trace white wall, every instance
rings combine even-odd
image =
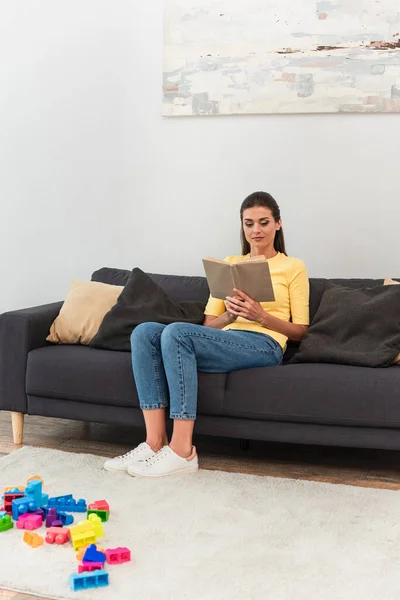
[[[289,252],[304,259],[312,276],[399,277],[400,167],[400,115],[312,115],[162,119],[161,113],[163,1],[107,0],[0,0],[0,311],[62,299],[72,278],[89,278],[92,271],[104,265],[169,273],[202,274],[201,258],[205,255],[223,256],[240,252],[238,209],[245,195],[258,189],[270,190],[281,206]]]

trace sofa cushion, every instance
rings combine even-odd
[[[300,364],[236,371],[229,374],[223,406],[223,415],[243,418],[338,425],[373,427],[400,427],[400,368],[395,366],[387,368],[368,368],[342,365],[320,364]]]
[[[183,301],[200,301],[206,303],[209,296],[209,290],[206,278],[199,276],[185,276],[177,275],[155,274],[148,273],[155,283],[161,287],[171,299],[178,302]],[[126,285],[132,271],[104,267],[96,271],[92,275],[92,281],[96,281],[116,285]]]
[[[400,286],[376,286],[369,288],[353,289],[329,283],[326,288],[318,310],[292,362],[312,363],[319,362],[371,367],[390,366],[398,354],[400,347]]]
[[[28,356],[26,383],[26,390],[29,395],[72,400],[88,403],[140,408],[132,371],[130,353],[102,350],[85,346],[63,345],[42,348],[31,351]],[[208,374],[203,373],[199,375],[198,414],[210,415],[221,414],[227,374]]]
[[[156,284],[154,280],[138,268],[134,268],[116,304],[105,316],[97,333],[89,346],[111,350],[131,351],[130,339],[132,332],[138,324],[146,322],[154,322],[167,325],[176,322],[202,324],[204,320],[204,314],[205,304],[197,301],[185,302],[176,302],[171,299],[160,286]]]

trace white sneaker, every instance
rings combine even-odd
[[[127,471],[130,466],[138,464],[140,465],[141,463],[150,458],[156,454],[149,445],[145,441],[135,448],[127,453],[121,456],[111,459],[107,460],[104,464],[104,469],[110,471]]]
[[[192,454],[187,458],[182,458],[171,449],[170,446],[164,446],[160,451],[153,456],[139,463],[130,464],[128,468],[128,473],[133,476],[150,477],[161,477],[174,474],[192,473],[198,471],[198,457],[194,445],[192,448]]]

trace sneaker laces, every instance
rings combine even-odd
[[[122,461],[120,462],[125,462],[129,459],[138,454],[139,450],[142,449],[143,442],[141,444],[132,450],[123,455],[117,458]]]
[[[158,462],[173,451],[171,449],[168,445],[166,445],[153,455],[145,460],[146,466],[150,466]]]

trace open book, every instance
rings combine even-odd
[[[208,257],[203,259],[203,263],[208,283],[212,296],[216,298],[225,300],[227,296],[235,296],[234,287],[244,292],[254,300],[261,302],[273,302],[275,299],[268,262],[266,258],[262,256],[248,258],[235,264]]]

